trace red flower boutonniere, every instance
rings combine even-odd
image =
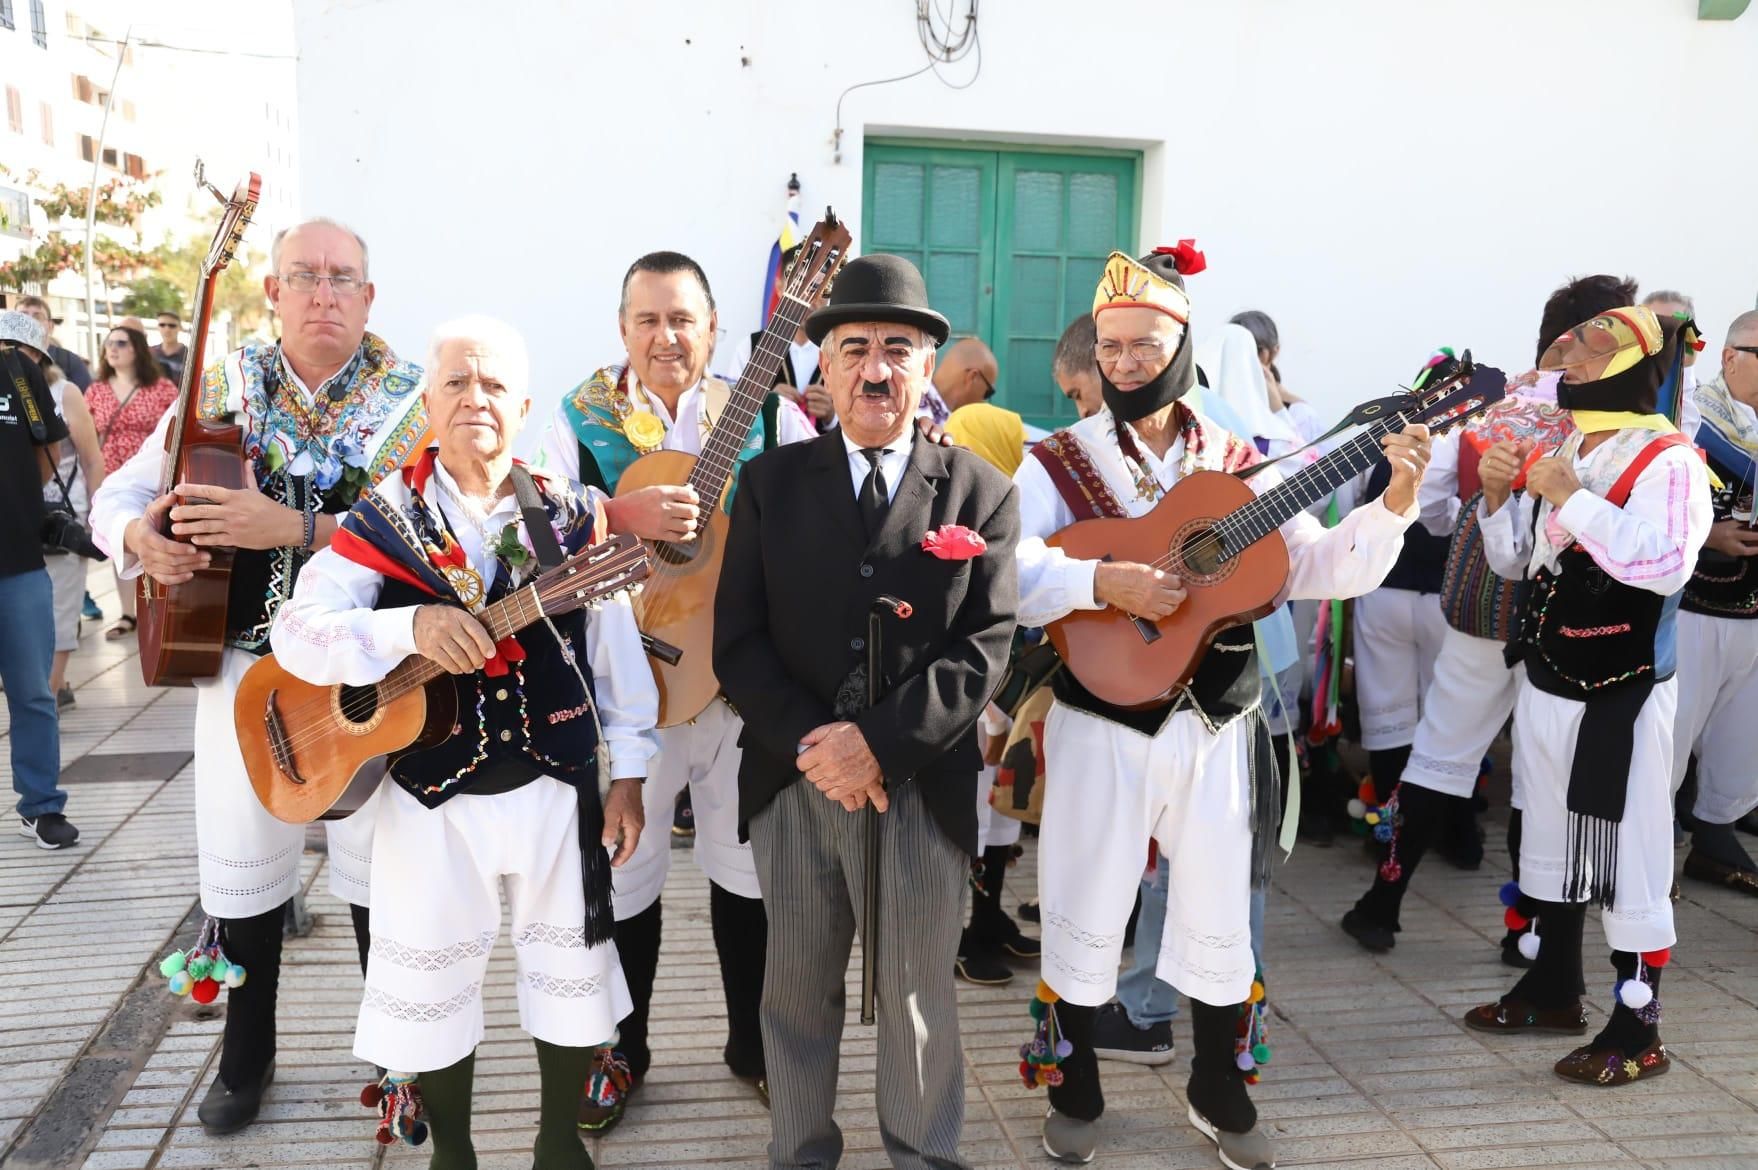
[[[986,549],[986,542],[980,534],[962,525],[948,524],[925,534],[921,546],[923,550],[942,560],[969,560],[981,555]]]

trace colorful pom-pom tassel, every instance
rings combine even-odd
[[[1652,987],[1639,979],[1628,979],[1617,984],[1614,993],[1616,999],[1624,1006],[1634,1011],[1639,1011],[1648,1006],[1654,997]]]
[[[1360,798],[1350,799],[1347,805],[1348,816],[1356,820],[1363,820],[1366,814],[1367,806]]]
[[[1516,931],[1524,931],[1531,921],[1512,907],[1508,907],[1504,913],[1504,922],[1508,929]]]
[[[1666,966],[1670,960],[1670,948],[1662,948],[1655,950],[1640,953],[1640,959],[1643,964],[1649,967],[1662,968]]]
[[[388,1146],[399,1139],[409,1146],[421,1145],[428,1136],[427,1126],[419,1120],[422,1104],[415,1074],[388,1072],[380,1081],[363,1089],[360,1100],[365,1107],[378,1109],[381,1120],[374,1139],[380,1144]]]
[[[163,959],[159,967],[160,973],[168,978],[184,970],[186,966],[187,960],[185,952],[178,950]]]
[[[1540,950],[1541,939],[1533,930],[1521,934],[1516,945],[1520,954],[1529,961],[1536,961]]]
[[[1516,907],[1521,893],[1518,883],[1514,881],[1508,881],[1501,886],[1498,893],[1499,900],[1504,907],[1512,909]]]
[[[1236,1067],[1242,1072],[1250,1072],[1254,1070],[1256,1065],[1253,1055],[1250,1051],[1243,1051],[1236,1054]]]
[[[205,977],[194,981],[190,993],[190,998],[198,1003],[205,1004],[212,1003],[218,995],[219,985],[213,980]]]
[[[190,994],[194,981],[186,971],[180,970],[171,975],[168,982],[168,990],[174,995],[180,997]]]
[[[244,985],[247,975],[245,968],[236,964],[230,964],[228,968],[224,982],[227,989],[235,989]]]
[[[1272,1051],[1269,1045],[1260,1042],[1252,1047],[1250,1055],[1259,1066],[1270,1063],[1272,1056]]]

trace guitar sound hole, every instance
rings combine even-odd
[[[340,687],[339,706],[342,716],[351,722],[357,724],[369,722],[378,710],[378,691],[376,686],[360,686],[344,685]]]
[[[1177,550],[1177,558],[1185,570],[1185,575],[1200,578],[1212,578],[1224,572],[1229,567],[1226,559],[1228,551],[1221,535],[1206,521],[1197,521],[1186,525],[1176,536],[1174,546]]]
[[[670,566],[682,566],[691,563],[697,556],[701,547],[699,542],[682,543],[674,542],[657,542],[652,547],[659,560]]]

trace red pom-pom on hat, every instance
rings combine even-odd
[[[1194,239],[1181,239],[1176,246],[1162,246],[1154,248],[1153,253],[1157,255],[1169,255],[1173,257],[1176,269],[1182,275],[1192,275],[1206,270],[1206,256],[1196,248]]]

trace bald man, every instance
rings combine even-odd
[[[999,375],[997,359],[988,346],[979,338],[967,337],[957,341],[940,354],[933,378],[933,386],[949,412],[966,405],[985,401],[995,394]]]

